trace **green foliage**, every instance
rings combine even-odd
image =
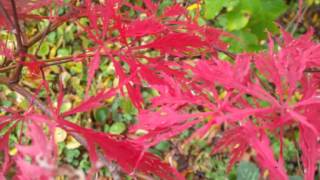
[[[112,124],[109,129],[109,133],[117,135],[122,134],[126,129],[126,125],[122,122],[116,122]]]
[[[103,123],[105,123],[108,117],[108,109],[106,107],[102,107],[98,109],[95,113],[95,119],[100,122]]]
[[[289,179],[292,180],[302,180],[304,179],[300,176],[289,176]]]
[[[258,180],[259,178],[259,171],[258,167],[254,164],[250,162],[242,161],[241,161],[238,166],[237,171],[237,180]]]
[[[204,18],[211,21],[216,26],[221,27],[226,30],[233,33],[239,39],[232,38],[228,38],[227,41],[231,43],[231,50],[235,52],[244,51],[256,51],[262,48],[259,41],[266,39],[267,35],[266,32],[268,31],[274,33],[278,32],[278,28],[274,22],[278,17],[284,13],[287,8],[286,3],[282,0],[205,0],[204,3],[203,13]]]
[[[155,150],[156,149],[163,152],[169,150],[170,146],[170,142],[166,141],[164,141],[155,146]]]
[[[50,50],[49,43],[47,42],[43,42],[41,45],[37,54],[39,56],[44,57],[49,54]]]

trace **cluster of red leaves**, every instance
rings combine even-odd
[[[307,73],[306,71],[311,68],[319,67],[319,45],[311,42],[312,30],[298,39],[293,38],[285,32],[281,33],[283,40],[277,40],[279,50],[275,50],[274,41],[270,39],[268,52],[245,54],[239,54],[234,62],[220,60],[213,57],[209,59],[199,59],[196,66],[192,69],[193,73],[192,82],[194,86],[189,94],[185,93],[176,94],[174,97],[166,95],[155,99],[154,105],[161,108],[160,112],[170,110],[166,117],[157,115],[150,111],[139,118],[139,124],[133,128],[149,129],[150,133],[140,139],[147,138],[153,140],[161,135],[165,137],[157,142],[176,134],[189,127],[188,124],[197,121],[189,118],[199,117],[204,115],[210,118],[209,122],[205,123],[202,128],[198,129],[196,134],[202,135],[209,130],[211,126],[226,123],[229,127],[223,137],[213,148],[213,153],[228,147],[232,155],[229,167],[239,160],[249,147],[256,151],[256,160],[261,168],[269,171],[271,179],[288,179],[284,166],[283,153],[283,139],[288,128],[297,126],[299,133],[299,141],[302,154],[301,158],[304,166],[305,179],[313,180],[319,156],[320,149],[319,142],[319,105],[320,101],[319,86],[320,79],[318,73]],[[191,104],[203,106],[209,111],[201,114],[182,114],[183,107]],[[275,159],[273,150],[270,146],[269,138],[272,133],[280,142],[280,149],[279,159]],[[221,92],[226,93],[225,97],[218,96]],[[152,125],[145,127],[147,123]],[[176,122],[177,126],[173,126]]]
[[[23,117],[13,110],[6,109],[8,115],[0,118],[1,129],[12,123],[2,138],[0,149],[4,152],[4,161],[1,165],[0,175],[4,177],[12,164],[16,164],[18,178],[25,179],[36,174],[40,178],[55,176],[57,161],[56,145],[53,140],[53,131],[57,126],[72,134],[81,135],[85,140],[92,164],[91,174],[100,168],[98,146],[107,160],[114,161],[127,173],[138,171],[154,174],[164,179],[183,179],[176,170],[165,164],[158,157],[147,152],[148,148],[174,136],[197,124],[204,125],[194,133],[201,136],[208,131],[211,126],[224,123],[229,126],[223,137],[213,149],[213,153],[228,147],[232,155],[230,166],[238,161],[248,148],[255,150],[257,161],[262,170],[269,170],[271,179],[288,179],[284,165],[282,150],[277,160],[269,143],[270,133],[278,137],[282,148],[286,128],[298,125],[300,147],[302,152],[302,160],[305,170],[305,179],[313,180],[320,149],[318,141],[320,127],[319,94],[319,76],[315,73],[305,73],[306,69],[314,68],[320,66],[319,46],[311,41],[312,31],[296,40],[283,31],[281,39],[274,42],[270,39],[269,52],[237,55],[234,61],[218,60],[217,50],[225,50],[228,46],[219,40],[223,32],[215,28],[198,25],[196,19],[188,16],[186,9],[177,3],[159,11],[159,5],[150,0],[143,0],[143,6],[138,6],[127,1],[117,0],[106,0],[101,3],[96,3],[86,0],[79,6],[58,1],[26,1],[17,2],[19,18],[49,19],[53,24],[66,19],[76,21],[80,17],[86,17],[89,21],[88,26],[82,25],[83,32],[95,45],[89,49],[93,56],[88,64],[88,75],[86,91],[86,97],[81,104],[62,114],[59,114],[64,95],[61,83],[56,107],[48,97],[49,110],[40,116],[33,104]],[[66,120],[68,116],[83,112],[87,112],[102,105],[104,100],[113,96],[118,92],[128,95],[139,111],[139,122],[130,128],[130,133],[140,129],[147,130],[146,134],[135,139],[119,139],[114,136],[81,127]],[[91,87],[100,64],[102,55],[111,61],[120,81],[119,86],[111,90],[102,90],[93,96],[89,96]],[[22,121],[27,127],[26,136],[31,138],[31,145],[17,145],[18,155],[14,157],[9,156],[8,138],[16,123]],[[57,16],[53,9],[48,17],[33,15],[31,10],[43,7],[68,6],[76,12],[68,16]],[[154,88],[160,95],[152,99],[151,106],[144,105],[141,93],[141,87]],[[38,72],[39,66],[35,61],[30,60],[22,63],[34,72]],[[195,105],[204,107],[205,112],[188,113],[188,110]],[[10,30],[10,24],[2,14],[0,20],[1,26]],[[0,54],[9,57],[15,57],[11,50],[6,48]],[[11,15],[11,11],[6,0],[1,2]],[[50,93],[47,82],[43,81],[43,87]],[[43,126],[49,127],[49,132],[43,132]],[[117,48],[109,48],[110,43]],[[128,65],[129,69],[124,68],[123,64]],[[222,97],[221,92],[227,95]],[[80,62],[75,59],[75,64]],[[26,157],[31,158],[26,162]]]

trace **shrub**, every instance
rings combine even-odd
[[[216,28],[198,25],[199,9],[192,17],[181,4],[177,3],[164,7],[150,0],[133,2],[116,0],[94,1],[61,0],[51,1],[10,1],[0,1],[2,35],[1,40],[1,56],[2,62],[0,83],[17,93],[29,102],[28,106],[16,108],[1,106],[1,146],[3,161],[1,165],[1,177],[10,177],[13,166],[18,168],[12,174],[20,179],[28,179],[32,177],[38,179],[62,175],[83,177],[76,171],[65,173],[66,165],[59,164],[59,155],[55,133],[59,130],[68,133],[87,149],[91,163],[87,176],[91,177],[102,167],[107,166],[115,179],[119,179],[118,168],[132,176],[151,173],[164,179],[183,179],[176,169],[164,163],[156,156],[148,152],[148,149],[162,141],[169,139],[192,127],[198,126],[190,139],[201,136],[210,131],[213,126],[225,124],[226,130],[223,136],[213,148],[213,153],[228,148],[231,154],[230,167],[251,147],[256,153],[255,160],[262,171],[267,171],[271,179],[289,179],[284,167],[283,150],[283,139],[291,129],[299,133],[299,143],[302,153],[301,158],[304,167],[305,179],[314,179],[315,169],[319,157],[318,134],[319,128],[319,77],[318,73],[319,59],[319,45],[311,41],[312,31],[296,39],[283,31],[281,38],[269,39],[269,50],[265,52],[234,54],[227,51],[228,45],[220,40],[221,36],[231,36]],[[85,114],[104,105],[106,101],[118,95],[128,96],[138,111],[138,123],[129,128],[129,133],[136,136],[130,137],[106,133],[83,126],[79,123],[73,121],[80,114]],[[79,84],[85,87],[85,91],[80,92],[81,99],[71,109],[62,110],[66,97],[79,89],[68,86],[72,79],[66,81],[63,76],[63,69],[65,64],[82,64],[87,70],[86,75],[73,73],[85,78]],[[51,54],[46,39],[53,39],[56,31],[66,24],[73,24],[76,28],[66,32],[64,39],[79,50],[72,52],[67,48]],[[95,87],[96,75],[101,72],[103,63],[110,63],[119,82]],[[280,143],[280,152],[278,160],[269,144],[271,136],[276,138]],[[143,101],[142,89],[152,89],[157,95],[148,102]],[[52,78],[48,69],[54,66],[61,67],[54,72],[58,78]],[[9,144],[12,133],[18,136],[16,144]],[[10,149],[15,146],[18,151],[14,156],[10,155]],[[43,29],[35,33],[33,28],[35,23]],[[220,54],[225,54],[228,58],[220,59]],[[74,36],[82,38],[80,44]],[[33,88],[27,84],[37,84]]]

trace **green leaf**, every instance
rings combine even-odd
[[[60,48],[60,50],[59,48],[57,52],[58,56],[59,57],[68,56],[72,53],[71,52],[68,48]]]
[[[295,176],[289,176],[289,179],[292,180],[302,180],[304,179],[300,176],[299,176],[293,175]]]
[[[109,130],[109,133],[113,134],[118,135],[122,133],[126,130],[126,125],[122,122],[116,122],[112,124]]]
[[[266,108],[264,107],[269,107],[270,105],[270,103],[266,101],[260,101],[259,103],[261,107]]]
[[[1,103],[2,106],[7,107],[8,107],[12,106],[12,102],[7,100],[3,100]]]
[[[250,162],[242,161],[241,161],[238,166],[237,171],[237,180],[258,180],[259,178],[259,170],[256,165]]]
[[[284,13],[287,7],[284,1],[282,0],[242,0],[242,8],[247,10],[251,12],[252,14],[252,18],[249,23],[247,27],[251,29],[252,33],[256,34],[259,39],[263,39],[266,38],[266,31],[275,32],[279,31],[278,30],[278,29],[274,22],[278,17]]]
[[[48,42],[43,42],[40,47],[38,53],[37,51],[37,55],[43,57],[49,54],[50,51],[50,47]]]
[[[120,100],[120,106],[123,110],[125,114],[134,114],[136,113],[136,109],[135,108],[129,99],[126,99],[124,98]]]
[[[239,2],[239,0],[205,0],[204,3],[204,17],[209,20],[212,19],[214,19],[221,11],[224,7],[227,8],[227,11],[231,11]]]
[[[157,146],[156,144],[155,149],[159,150],[160,151],[165,151],[169,149],[170,147],[170,142],[166,141],[162,141],[164,142],[160,142]]]
[[[104,133],[105,132],[109,132],[110,126],[107,124],[105,124],[103,128]]]
[[[80,162],[79,164],[80,168],[85,169],[83,170],[88,171],[90,169],[91,165],[90,161],[88,160],[88,156],[89,155],[85,154],[84,153],[83,158]]]
[[[52,32],[48,34],[47,38],[49,42],[53,44],[54,43],[56,42],[57,34],[56,32]]]
[[[67,111],[71,109],[72,105],[72,103],[70,102],[66,102],[61,105],[60,113],[66,112]]]
[[[236,31],[232,33],[237,37],[237,39],[233,38],[226,38],[226,42],[228,42],[231,44],[230,49],[233,52],[240,52],[244,50],[249,51],[257,51],[261,49],[261,45],[260,47],[258,43],[259,43],[258,39],[256,35],[250,32],[245,31],[243,30],[239,30],[241,31]]]
[[[223,8],[225,4],[225,0],[205,0],[204,2],[205,8],[204,13],[204,17],[209,20],[215,18],[220,12]]]
[[[66,152],[66,157],[65,157],[67,162],[71,163],[75,158],[79,157],[81,153],[80,152],[78,149],[71,149],[73,150],[68,150],[64,151]]]
[[[108,109],[106,107],[102,107],[98,109],[95,113],[95,119],[100,122],[103,123],[105,123],[108,117]]]
[[[239,30],[245,27],[248,23],[250,18],[250,14],[249,11],[240,11],[242,12],[236,11],[232,11],[224,15],[219,18],[219,22],[222,26],[226,28],[227,31],[232,31]]]
[[[173,5],[172,4],[172,0],[164,0],[160,3],[157,14],[160,15],[166,7]]]

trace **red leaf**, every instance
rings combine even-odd
[[[89,68],[88,72],[88,76],[86,90],[86,97],[88,94],[88,92],[90,88],[92,80],[94,77],[96,71],[99,67],[100,63],[100,58],[99,49],[95,54],[93,58],[90,62],[88,66]]]
[[[86,112],[98,107],[101,106],[103,100],[107,100],[106,99],[111,97],[112,96],[116,93],[115,89],[112,89],[108,91],[102,91],[98,93],[97,94],[97,95],[89,97],[88,99],[84,101],[79,105],[66,112],[65,111],[62,115],[63,117],[71,115],[77,113],[82,112]]]
[[[55,172],[56,162],[56,155],[54,142],[52,138],[48,140],[41,127],[34,122],[28,122],[28,128],[27,135],[31,138],[32,142],[31,145],[17,145],[18,152],[22,155],[16,157],[16,163],[19,170],[17,176],[18,177],[23,179],[27,179],[31,177],[38,179],[47,178],[53,177]],[[27,162],[24,158],[28,156],[32,158],[32,162]]]
[[[220,150],[224,147],[229,146],[231,150],[232,155],[230,163],[232,164],[239,160],[243,154],[250,145],[256,151],[259,164],[262,168],[266,168],[270,171],[270,175],[272,179],[288,179],[288,177],[283,166],[274,159],[273,152],[269,145],[269,140],[264,131],[257,129],[252,123],[248,122],[242,126],[240,126],[232,130],[228,130],[226,134],[223,138],[219,140],[213,151],[215,153]]]
[[[61,119],[57,122],[61,125],[60,126],[68,131],[73,131],[83,135],[86,139],[86,140],[92,144],[98,145],[103,151],[106,159],[117,162],[126,173],[131,173],[134,175],[135,170],[141,171],[145,173],[152,173],[164,179],[172,180],[179,179],[184,179],[175,169],[164,163],[160,159],[154,155],[150,153],[144,151],[145,149],[140,145],[131,140],[127,139],[122,140],[115,138],[118,136],[113,136],[106,134],[95,132],[90,129],[83,128],[67,121]],[[87,150],[89,150],[92,157],[96,157],[96,151],[91,148]],[[94,166],[98,166],[95,163]]]
[[[165,27],[161,24],[154,18],[147,18],[149,19],[141,20],[136,20],[129,24],[126,30],[126,35],[130,37],[139,37],[147,35],[157,34],[165,30]]]
[[[175,5],[166,7],[163,14],[163,17],[176,16],[178,16],[183,15],[187,13],[187,10],[180,5],[181,4],[177,4]]]
[[[146,45],[138,47],[141,48],[152,48],[160,50],[160,52],[164,53],[168,53],[173,55],[180,56],[189,51],[193,51],[194,52],[197,48],[201,48],[205,45],[203,41],[198,36],[187,33],[170,33],[163,37],[161,37]]]

